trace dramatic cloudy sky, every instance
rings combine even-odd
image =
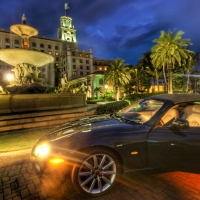
[[[88,50],[92,48],[94,57],[108,59],[123,58],[128,64],[136,64],[139,58],[145,52],[149,51],[154,44],[153,39],[158,38],[161,30],[167,31],[170,29],[176,32],[180,30],[185,32],[182,38],[190,38],[193,44],[190,49],[200,53],[200,0],[53,0],[1,0],[0,7],[0,28],[9,29],[10,25],[17,23],[21,23],[21,17],[24,13],[27,18],[27,24],[38,29],[40,36],[45,36],[57,38],[57,30],[59,27],[59,17],[65,15],[64,4],[68,3],[70,8],[65,14],[73,19],[73,24],[77,31],[77,39],[80,50]]]

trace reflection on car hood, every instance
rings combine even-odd
[[[112,127],[112,131],[114,127],[120,128],[118,127],[122,126],[126,126],[126,124],[113,118],[108,115],[96,116],[97,115],[89,117],[81,118],[80,119],[67,123],[66,123],[53,129],[51,132],[44,136],[41,140],[53,140],[62,138],[71,137],[76,135],[76,137],[80,137],[75,133],[82,133],[93,132],[95,129],[95,134],[97,134],[101,132],[97,130],[101,130],[103,129]],[[127,124],[127,126],[129,126],[130,127],[132,125]],[[81,137],[83,137],[83,134],[81,134]],[[86,133],[85,136],[87,135]]]

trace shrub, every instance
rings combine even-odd
[[[132,94],[128,95],[123,98],[124,100],[137,101],[137,100],[152,96],[156,95],[165,94],[167,93],[165,92],[161,92],[157,93],[151,93],[137,94]]]
[[[105,114],[112,114],[119,111],[124,108],[128,106],[129,104],[130,106],[130,101],[124,100],[123,101],[119,101],[111,103],[106,103],[108,104],[101,105],[97,107],[95,113],[96,115]]]

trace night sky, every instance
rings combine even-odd
[[[196,52],[200,52],[200,0],[53,0],[1,0],[0,9],[0,28],[9,29],[12,24],[21,23],[22,14],[26,15],[28,25],[35,27],[39,31],[39,35],[57,38],[57,30],[60,26],[59,21],[60,17],[65,15],[64,4],[68,3],[70,9],[66,11],[66,15],[72,18],[74,27],[77,31],[77,38],[79,50],[83,50],[87,51],[92,48],[94,57],[108,59],[122,58],[128,63],[133,65],[137,63],[139,58],[145,52],[150,51],[153,44],[153,39],[158,38],[161,30],[167,31],[170,30],[177,32],[181,30],[185,32],[182,38],[190,38],[193,45],[189,48]]]

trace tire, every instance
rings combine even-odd
[[[120,172],[119,160],[115,154],[112,151],[101,148],[97,148],[86,152],[85,157],[81,158],[80,162],[76,164],[73,168],[71,176],[72,183],[77,192],[78,192],[84,196],[91,197],[95,197],[100,196],[112,190],[115,186],[117,182],[117,180],[121,173]]]

